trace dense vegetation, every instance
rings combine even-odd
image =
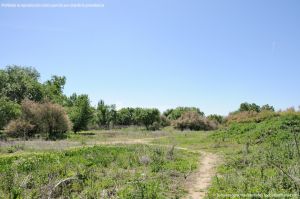
[[[24,155],[6,156],[0,158],[0,196],[6,198],[66,198],[74,197],[85,198],[176,198],[181,197],[184,193],[183,181],[186,175],[194,170],[197,166],[198,154],[166,148],[136,145],[132,146],[121,146],[103,147],[99,146],[68,150],[61,152],[41,153]]]
[[[229,125],[213,134],[212,136],[214,140],[220,143],[233,143],[243,146],[238,150],[233,150],[226,154],[226,163],[219,168],[219,174],[215,177],[213,185],[210,189],[209,198],[214,198],[219,195],[228,196],[244,197],[248,194],[252,194],[253,198],[257,193],[256,198],[268,197],[266,196],[275,197],[277,193],[277,198],[295,198],[300,195],[300,113],[293,111],[284,112],[273,114],[268,113],[266,118],[266,112],[257,113],[254,117],[251,113],[247,122],[243,114],[243,122],[231,122]],[[286,194],[285,196],[279,194]]]
[[[5,128],[5,131],[9,136],[27,138],[37,135],[52,139],[61,138],[71,127],[74,132],[90,129],[98,129],[103,128],[107,129],[134,125],[143,126],[148,130],[155,130],[172,124],[176,127],[183,120],[182,116],[187,112],[192,112],[195,117],[202,117],[190,122],[185,122],[185,125],[180,125],[180,129],[203,130],[213,129],[201,123],[208,123],[209,118],[205,118],[203,113],[198,108],[192,107],[180,107],[168,110],[162,114],[155,108],[123,108],[117,111],[115,105],[106,105],[103,100],[99,101],[95,108],[91,104],[88,95],[84,94],[78,95],[75,93],[68,97],[62,92],[66,82],[66,77],[55,76],[43,83],[39,82],[40,74],[34,68],[15,66],[8,66],[0,71],[0,130]],[[216,124],[219,120],[214,120]]]
[[[174,146],[178,145],[190,149],[214,151],[224,157],[223,164],[218,168],[218,172],[208,193],[208,198],[234,198],[248,197],[257,198],[276,197],[271,194],[295,194],[277,196],[290,198],[300,196],[300,112],[292,108],[285,111],[275,111],[274,107],[267,104],[262,106],[252,103],[242,103],[238,109],[227,116],[213,115],[206,116],[198,107],[180,107],[169,109],[162,113],[156,108],[138,108],[128,107],[117,110],[115,105],[108,105],[101,99],[96,106],[92,106],[87,94],[67,96],[62,92],[67,78],[55,76],[43,83],[39,81],[40,74],[33,68],[14,66],[9,66],[0,71],[0,139],[5,141],[0,141],[0,196],[6,198],[15,198],[72,197],[78,196],[86,198],[100,197],[107,198],[115,197],[122,198],[177,198],[185,195],[182,180],[196,168],[197,154],[176,150]],[[173,147],[136,146],[84,147],[70,150],[69,147],[103,144],[103,141],[115,141],[119,139],[140,139],[145,137],[153,139],[153,143],[161,145],[165,144]],[[63,151],[47,152],[35,142],[28,149],[26,144],[36,140],[42,138],[41,145],[53,145],[51,150],[64,149]],[[49,141],[64,137],[63,147],[53,144],[58,142]],[[40,153],[33,153],[39,148]],[[24,140],[20,146],[20,138]],[[150,132],[161,129],[161,131]]]

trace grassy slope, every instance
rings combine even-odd
[[[213,139],[227,142],[231,142],[244,146],[225,154],[225,163],[219,169],[218,175],[214,180],[209,192],[209,198],[215,198],[222,193],[224,197],[229,194],[251,194],[254,199],[256,194],[264,194],[262,195],[256,195],[256,198],[266,197],[268,194],[274,197],[278,194],[286,194],[277,196],[280,198],[298,198],[297,195],[300,194],[300,157],[295,143],[300,141],[299,126],[300,128],[300,118],[299,114],[282,114],[282,115],[274,117],[258,123],[254,122],[240,123],[233,124],[226,128],[215,133],[211,136]],[[242,196],[235,195],[238,199]]]
[[[153,140],[153,143],[160,144],[174,145],[199,150],[204,150],[218,153],[223,159],[223,163],[219,166],[217,176],[214,178],[213,183],[209,190],[207,197],[212,199],[217,197],[228,198],[240,198],[243,196],[233,194],[245,194],[254,198],[260,198],[269,196],[280,198],[296,198],[300,197],[300,156],[297,150],[296,141],[300,142],[300,135],[299,131],[300,125],[300,117],[299,113],[288,113],[268,118],[261,122],[252,121],[241,123],[234,123],[215,132],[191,132],[187,131],[181,132],[168,129],[169,136]]]
[[[152,146],[133,145],[127,146],[103,146],[85,147],[78,149],[67,150],[62,152],[52,152],[9,155],[2,156],[0,160],[0,195],[4,198],[20,196],[20,197],[39,198],[47,196],[58,182],[69,177],[77,178],[70,183],[65,183],[63,187],[59,186],[53,191],[52,196],[71,196],[71,198],[91,198],[103,196],[108,197],[117,196],[121,198],[174,198],[182,196],[184,192],[183,184],[185,175],[196,168],[199,154],[192,153],[175,149],[173,156],[169,148],[156,147]]]

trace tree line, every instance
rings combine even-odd
[[[157,108],[136,108],[128,107],[117,110],[115,105],[104,104],[106,103],[101,99],[96,106],[92,106],[88,95],[75,93],[70,96],[65,95],[63,91],[66,83],[66,77],[54,75],[48,80],[43,83],[39,81],[40,75],[38,71],[31,67],[24,67],[13,65],[0,70],[0,130],[3,129],[9,136],[20,137],[29,137],[42,136],[50,139],[64,136],[67,131],[71,130],[75,132],[90,129],[107,129],[132,125],[143,126],[148,130],[158,130],[159,128],[171,125],[178,129],[203,130],[211,130],[216,128],[226,122],[227,118],[219,115],[210,115],[206,117],[204,113],[199,108],[193,107],[178,107],[173,109],[169,109],[162,113]],[[243,103],[236,112],[231,113],[231,115],[237,115],[242,112],[255,112],[274,111],[273,107],[268,105],[260,106],[253,104]]]
[[[84,94],[79,95],[75,93],[70,96],[66,96],[63,91],[66,81],[66,77],[53,75],[50,80],[48,80],[42,83],[39,81],[40,77],[39,73],[35,68],[12,65],[0,70],[0,129],[4,129],[10,136],[21,137],[32,137],[37,135],[49,138],[60,137],[71,129],[75,132],[93,128],[104,128],[108,129],[117,126],[128,126],[132,125],[143,126],[148,130],[156,130],[162,127],[170,125],[172,121],[179,119],[184,112],[195,112],[199,118],[205,115],[198,108],[190,107],[179,107],[175,109],[170,109],[161,114],[159,110],[155,108],[134,108],[130,107],[117,110],[115,105],[111,105],[105,104],[101,99],[96,106],[92,106],[88,95]]]

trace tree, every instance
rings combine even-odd
[[[138,123],[144,125],[148,131],[149,129],[149,127],[155,123],[159,123],[160,121],[160,114],[159,110],[154,108],[152,109],[148,109],[136,108],[135,112],[134,113],[134,118]]]
[[[180,118],[179,118],[173,122],[174,127],[181,130],[189,129],[190,130],[211,130],[216,128],[217,127],[216,124],[208,120],[204,117],[193,111],[190,111],[183,113]]]
[[[21,106],[22,112],[21,116],[17,119],[10,122],[5,129],[8,135],[19,137],[21,136],[25,138],[35,136],[33,135],[39,134],[51,139],[60,137],[70,129],[71,124],[67,115],[63,107],[57,104],[49,102],[39,103],[29,100],[23,100]]]
[[[135,109],[133,108],[123,108],[117,111],[117,123],[120,125],[131,125],[135,122],[134,121],[133,117]]]
[[[219,124],[225,123],[224,122],[224,117],[220,115],[213,114],[206,117],[209,119],[209,120],[217,122]]]
[[[65,101],[66,101],[66,97],[63,93],[63,91],[66,81],[66,77],[62,76],[62,77],[54,75],[51,79],[46,81],[43,85],[44,89],[44,98],[46,98],[51,101],[59,104],[64,105]]]
[[[42,111],[40,115],[42,122],[42,127],[44,132],[47,133],[47,137],[53,139],[51,138],[56,138],[61,137],[65,133],[71,128],[71,123],[68,117],[66,112],[62,106],[58,104],[55,104],[50,102],[46,102],[40,105]]]
[[[164,115],[168,117],[167,118],[171,120],[175,120],[179,118],[183,113],[193,111],[191,112],[195,112],[201,116],[204,116],[204,113],[199,110],[201,109],[194,107],[178,107],[174,109],[170,109],[165,112]]]
[[[109,128],[111,124],[112,126],[115,125],[117,122],[117,115],[116,106],[114,105],[106,105],[103,100],[100,100],[98,103],[96,110],[96,114],[98,126],[101,127]]]
[[[42,84],[38,81],[40,76],[38,72],[33,68],[29,67],[23,67],[12,65],[14,66],[7,66],[5,70],[0,70],[0,94],[3,99],[3,97],[7,98],[12,101],[19,103],[25,98],[36,101],[41,101],[43,98]]]
[[[78,132],[78,131],[87,129],[87,126],[89,122],[92,118],[93,117],[93,113],[91,108],[90,103],[88,96],[89,95],[79,95],[73,94],[68,100],[67,104],[69,105],[69,114],[70,118],[73,123],[73,128],[74,132]]]
[[[12,101],[6,100],[8,99],[0,98],[0,129],[3,129],[4,126],[8,124],[10,120],[15,119],[19,116],[21,115],[21,109],[20,105]]]
[[[239,110],[237,111],[241,112],[248,111],[260,112],[261,110],[260,106],[254,103],[250,104],[246,102],[241,104]]]
[[[275,108],[274,107],[269,105],[270,104],[265,104],[267,105],[263,105],[261,108],[261,111],[268,111],[275,112]]]

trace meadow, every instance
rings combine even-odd
[[[166,127],[158,131],[147,131],[139,127],[132,127],[110,130],[94,130],[75,133],[70,132],[64,140],[51,141],[33,139],[28,141],[13,139],[1,143],[1,159],[0,164],[1,176],[0,194],[4,198],[31,198],[60,197],[81,198],[181,198],[187,196],[191,181],[189,177],[194,175],[200,167],[201,152],[207,152],[218,155],[220,160],[218,166],[206,195],[207,198],[267,198],[299,198],[300,183],[299,178],[300,174],[299,131],[300,117],[298,113],[282,113],[260,121],[235,122],[214,131],[179,131],[171,127]]]
[[[119,145],[99,146],[101,145],[75,148],[49,152],[30,152],[11,154],[2,154],[0,162],[0,194],[2,198],[111,198],[179,198],[186,194],[184,179],[197,168],[199,154],[167,147],[163,147],[142,145],[127,145],[117,144]]]

